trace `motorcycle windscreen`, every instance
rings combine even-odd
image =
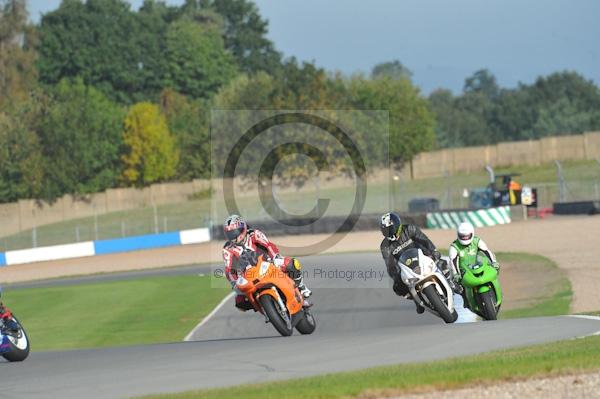
[[[415,273],[420,274],[419,253],[417,248],[411,248],[404,251],[399,258],[399,262],[400,262],[415,272]]]

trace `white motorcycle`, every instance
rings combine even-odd
[[[415,301],[430,312],[440,317],[447,323],[452,323],[457,320],[458,314],[454,308],[453,297],[453,290],[445,277],[434,261],[430,258],[424,255],[420,249],[412,248],[403,252],[398,261],[398,265],[400,269],[402,281],[406,284]]]

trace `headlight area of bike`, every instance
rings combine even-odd
[[[470,269],[476,271],[483,267],[483,264],[479,263],[475,263],[470,266]]]
[[[421,275],[422,270],[421,265],[419,261],[419,254],[417,249],[408,249],[400,256],[399,261],[404,265],[410,269],[416,274]]]

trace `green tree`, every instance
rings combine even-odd
[[[169,129],[176,139],[180,156],[176,176],[180,180],[189,180],[197,178],[209,178],[211,173],[210,166],[210,161],[209,114],[209,104],[203,100],[192,100],[172,90],[166,89],[161,95],[161,109],[167,119]]]
[[[44,190],[45,197],[51,199],[66,193],[79,194],[94,193],[116,185],[119,173],[119,152],[121,141],[122,122],[124,113],[121,107],[113,103],[102,93],[92,87],[85,85],[81,79],[70,80],[64,79],[51,91],[52,100],[42,119],[39,133],[47,174]]]
[[[0,112],[4,111],[8,104],[18,101],[23,101],[27,99],[31,91],[35,88],[37,81],[37,72],[34,65],[36,56],[34,48],[36,37],[32,27],[27,22],[26,0],[0,0]]]
[[[352,104],[355,109],[388,110],[389,114],[389,129],[390,136],[389,151],[390,159],[397,168],[401,168],[405,162],[412,160],[418,153],[431,149],[435,139],[435,118],[428,108],[426,99],[421,96],[418,89],[405,79],[395,80],[388,78],[382,78],[374,80],[367,80],[361,77],[355,77],[350,82],[349,87]]]
[[[495,77],[488,69],[482,69],[477,71],[470,77],[466,78],[463,90],[465,94],[466,93],[481,93],[489,99],[493,99],[497,97],[500,90]]]
[[[222,87],[213,99],[213,104],[216,109],[236,109],[240,110],[253,109],[268,109],[274,107],[276,91],[276,82],[271,76],[263,72],[260,72],[252,76],[243,74],[238,76],[227,85]]]
[[[126,0],[88,0],[84,2],[77,0],[64,0],[58,9],[43,16],[39,29],[41,37],[38,65],[41,82],[54,85],[64,78],[82,77],[85,84],[94,86],[114,100],[127,103],[133,102],[147,90],[144,79],[148,79],[148,73],[143,71],[153,66],[152,59],[144,56],[147,46],[151,51],[147,53],[155,57],[159,54],[155,47],[160,45],[160,38],[154,35],[141,34],[140,24]]]
[[[272,74],[280,67],[281,55],[275,48],[272,42],[266,37],[268,32],[268,22],[261,17],[255,4],[247,0],[187,0],[182,8],[187,13],[195,13],[199,11],[214,10],[224,19],[224,25],[223,36],[226,49],[230,51],[235,58],[242,72],[251,74],[260,71],[265,71]]]
[[[520,84],[518,88],[514,89],[502,89],[498,97],[494,102],[494,106],[489,116],[488,122],[493,135],[493,142],[523,140],[533,138],[529,133],[531,126],[533,126],[538,118],[538,113],[537,106],[527,86]]]
[[[143,51],[139,55],[138,73],[141,82],[136,99],[157,100],[164,87],[164,78],[168,72],[169,63],[164,54],[166,53],[167,45],[166,40],[169,24],[177,18],[178,14],[178,7],[167,6],[164,2],[153,0],[145,0],[136,15],[137,22],[140,27],[136,36],[136,41],[143,47]]]
[[[399,60],[393,60],[395,61],[386,62],[378,64],[372,69],[371,76],[374,79],[385,77],[392,79],[406,79],[410,80],[413,74],[410,70],[403,65]]]
[[[127,185],[145,186],[152,183],[166,180],[175,175],[179,157],[175,140],[169,131],[165,116],[161,113],[158,106],[144,101],[131,107],[124,123],[123,141],[125,146],[125,152],[122,157],[123,166],[122,179]]]
[[[528,133],[533,137],[540,137],[560,135],[576,134],[594,130],[599,127],[600,117],[600,109],[592,110],[584,110],[578,109],[577,105],[572,102],[566,96],[557,101],[540,109],[537,120]]]
[[[35,130],[41,108],[39,102],[33,97],[24,102],[8,105],[8,112],[0,114],[0,202],[11,202],[26,198],[36,198],[40,196],[44,181],[44,171],[41,147]]]
[[[234,77],[236,73],[234,60],[224,49],[222,39],[218,32],[209,25],[208,27],[197,23],[190,19],[184,18],[172,23],[169,27],[166,40],[167,46],[168,73],[165,80],[166,85],[183,94],[196,98],[208,98],[222,86]]]
[[[465,145],[460,133],[460,128],[462,115],[456,108],[454,103],[455,99],[451,91],[444,89],[438,89],[430,94],[429,99],[429,107],[435,116],[436,122],[436,143],[437,147],[445,148],[450,147],[460,147]]]

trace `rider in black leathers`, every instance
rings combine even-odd
[[[388,273],[394,282],[393,289],[397,295],[410,299],[413,299],[407,287],[401,279],[399,266],[397,266],[397,262],[401,255],[406,249],[415,248],[421,249],[423,254],[433,259],[438,265],[450,282],[452,281],[449,267],[445,261],[441,259],[441,255],[432,242],[416,225],[410,224],[402,224],[400,216],[392,212],[384,214],[381,218],[380,228],[384,238],[379,246],[386,265]],[[423,308],[417,303],[417,312],[422,314]]]

